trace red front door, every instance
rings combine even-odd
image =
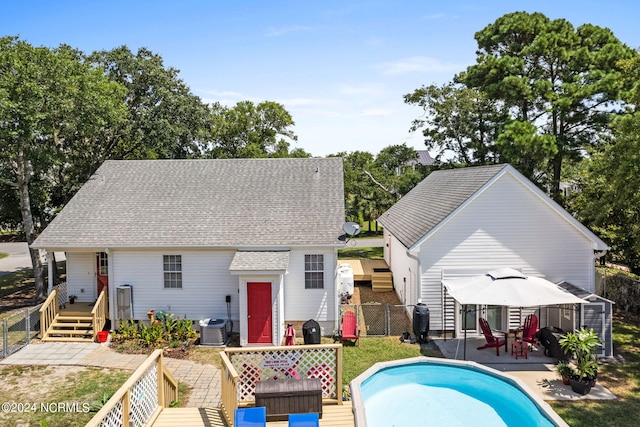
[[[247,282],[248,316],[248,343],[266,343],[270,344],[272,341],[272,317],[271,294],[271,283],[267,282]]]
[[[104,252],[100,252],[96,254],[97,266],[96,264],[97,280],[97,292],[96,299],[100,293],[104,288],[106,294],[108,291],[108,255]]]

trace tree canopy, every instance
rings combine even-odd
[[[270,101],[264,101],[256,105],[250,101],[238,102],[234,107],[227,107],[215,102],[211,107],[211,140],[205,150],[208,157],[215,158],[275,157],[289,157],[290,142],[297,142],[297,137],[291,128],[295,125],[291,115],[281,104]],[[303,150],[298,148],[291,153],[294,157],[306,157],[310,156]]]
[[[609,29],[587,24],[576,27],[564,19],[552,20],[540,13],[515,12],[503,16],[474,35],[478,45],[477,61],[458,77],[468,86],[481,90],[488,98],[501,102],[510,114],[500,138],[496,142],[507,160],[517,165],[531,178],[537,170],[547,172],[552,195],[557,199],[563,161],[582,157],[584,150],[598,142],[600,133],[606,130],[612,113],[620,109],[621,97],[627,81],[621,77],[620,61],[638,55],[635,51],[619,41]]]
[[[617,118],[612,125],[613,137],[609,143],[592,151],[577,180],[580,190],[573,198],[570,205],[582,221],[589,225],[603,237],[611,247],[614,260],[626,264],[635,274],[640,274],[640,109],[640,57],[633,60],[624,62],[626,77],[633,86],[632,90],[626,94],[627,98],[631,105],[627,113]]]
[[[99,69],[95,69],[82,60],[78,52],[65,45],[53,50],[34,46],[15,37],[0,38],[0,158],[2,166],[3,183],[11,188],[20,208],[22,224],[29,244],[35,239],[36,225],[33,216],[32,204],[37,201],[41,203],[35,211],[43,216],[47,211],[46,207],[53,208],[49,200],[39,200],[32,196],[37,193],[41,199],[45,194],[52,193],[58,179],[68,165],[70,156],[101,142],[103,134],[122,120],[124,116],[124,91],[121,86],[108,80]],[[36,250],[30,250],[36,281],[36,298],[44,297],[43,273],[39,255]],[[45,224],[50,218],[42,216],[37,219]]]

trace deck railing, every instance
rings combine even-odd
[[[255,387],[258,381],[270,379],[305,378],[319,378],[321,382],[323,399],[333,401],[338,404],[342,404],[342,345],[338,344],[235,348],[226,348],[220,355],[222,362],[222,410],[228,425],[233,427],[233,414],[239,403],[250,404],[255,401]]]
[[[95,340],[98,332],[102,330],[106,322],[107,308],[107,303],[106,294],[104,290],[102,290],[91,312],[93,319],[93,338],[95,342]]]
[[[178,399],[178,382],[164,366],[161,349],[154,351],[138,368],[125,383],[87,424],[88,427],[135,426],[151,425],[163,409],[169,406]]]
[[[221,384],[222,391],[221,398],[221,410],[229,426],[233,426],[235,409],[238,407],[238,384],[240,379],[238,374],[225,352],[221,352],[220,355],[222,361]]]
[[[44,340],[47,336],[47,332],[56,317],[58,313],[59,305],[57,293],[57,290],[54,289],[42,305],[40,309],[40,338]]]

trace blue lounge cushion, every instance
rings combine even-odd
[[[319,427],[319,417],[318,413],[300,413],[296,414],[290,414],[288,420],[288,427]]]
[[[266,407],[247,407],[245,408],[237,408],[235,411],[235,418],[234,427],[266,427]]]

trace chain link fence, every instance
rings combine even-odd
[[[360,305],[350,304],[341,306],[341,315],[346,311],[353,311],[358,319],[361,329],[361,336],[401,336],[404,332],[412,330],[412,325],[407,309],[414,306],[397,305],[376,303],[365,303]]]
[[[38,306],[22,309],[8,316],[0,321],[0,358],[4,358],[16,352],[29,343],[31,339],[36,338],[40,331],[40,315],[39,310],[42,304]]]

